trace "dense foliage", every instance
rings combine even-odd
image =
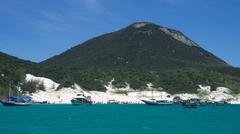
[[[87,41],[61,54],[51,58],[41,63],[41,65],[47,68],[45,74],[49,77],[62,83],[69,83],[76,82],[86,89],[91,90],[105,90],[104,85],[112,79],[116,79],[113,84],[118,87],[125,87],[128,82],[133,89],[141,89],[145,88],[147,83],[151,82],[157,87],[162,87],[166,90],[173,93],[180,92],[195,92],[198,84],[203,84],[215,86],[225,86],[233,88],[238,92],[239,69],[235,69],[228,65],[222,60],[215,56],[211,53],[203,49],[198,45],[194,46],[190,46],[180,41],[175,39],[160,29],[164,27],[150,23],[149,24],[139,28],[135,28],[136,23],[133,24],[116,32],[106,34]],[[182,37],[190,39],[180,32],[172,29],[167,30],[172,31]]]
[[[41,83],[40,84],[36,82],[26,82],[25,79],[25,74],[30,70],[34,70],[31,68],[33,68],[38,64],[28,61],[22,60],[17,58],[0,52],[0,98],[6,98],[8,95],[10,89],[11,89],[11,93],[12,95],[16,95],[17,90],[16,87],[18,86],[22,87],[22,90],[25,91],[33,92],[37,89],[36,88],[44,89]],[[33,86],[28,86],[31,85]]]
[[[59,55],[53,57],[41,63],[46,66],[57,66],[77,68],[94,68],[111,69],[115,68],[117,69],[121,68],[127,69],[132,68],[154,70],[161,68],[165,69],[183,67],[210,66],[228,66],[225,62],[215,56],[211,53],[205,50],[198,46],[191,46],[187,45],[182,42],[175,39],[171,36],[167,34],[160,30],[161,26],[156,25],[152,24],[147,25],[141,28],[134,28],[135,23],[125,28],[115,32],[103,35],[87,41],[82,44],[78,45]],[[179,36],[188,38],[186,36],[179,32]]]
[[[228,67],[204,67],[200,68],[191,68],[169,69],[150,70],[146,70],[128,69],[129,70],[121,69],[115,69],[109,70],[89,68],[90,69],[82,69],[76,70],[72,69],[64,68],[59,69],[55,74],[53,71],[46,71],[45,75],[42,71],[41,73],[56,81],[57,81],[65,85],[68,83],[70,85],[75,82],[80,85],[87,90],[95,90],[104,91],[106,90],[104,86],[113,79],[116,80],[112,83],[117,87],[125,87],[128,82],[131,87],[137,90],[141,90],[146,89],[146,84],[151,83],[156,87],[161,87],[165,90],[171,93],[183,93],[185,92],[192,93],[196,92],[197,85],[201,84],[206,85],[211,85],[213,88],[216,87],[222,86],[231,88],[235,93],[240,93],[240,69],[236,68]]]

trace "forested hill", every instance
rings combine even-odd
[[[201,48],[198,44],[191,40],[182,33],[176,30],[164,27],[148,22],[139,22],[130,25],[127,27],[115,32],[106,34],[89,40],[81,44],[76,46],[65,52],[59,55],[53,57],[41,63],[48,66],[50,65],[65,66],[72,65],[76,67],[91,67],[108,69],[115,68],[131,68],[145,69],[174,68],[196,66],[226,66],[226,63],[222,60],[215,56],[211,53]]]
[[[74,47],[41,63],[42,65],[51,69],[50,74],[46,71],[46,75],[67,85],[76,82],[88,90],[105,90],[104,85],[105,84],[112,79],[115,78],[114,83],[116,87],[125,87],[128,82],[132,88],[139,89],[145,89],[147,83],[152,83],[157,87],[162,87],[170,92],[195,92],[196,90],[197,84],[203,84],[215,86],[228,86],[233,88],[236,90],[240,76],[228,73],[232,70],[239,72],[239,70],[231,67],[225,62],[211,53],[205,50],[199,45],[181,32],[180,31],[165,27],[149,22],[137,22],[115,32],[109,33],[96,37]]]
[[[0,70],[7,76],[1,77],[0,87],[4,87],[7,83],[7,79],[8,73],[17,74],[22,77],[24,73],[30,73],[35,75],[49,78],[61,84],[59,88],[71,86],[75,82],[87,90],[107,91],[104,86],[113,79],[116,80],[112,83],[117,87],[123,87],[129,84],[131,88],[138,90],[146,90],[146,83],[151,83],[156,87],[161,87],[166,91],[173,93],[191,93],[196,92],[197,84],[209,85],[213,87],[224,86],[233,90],[233,92],[240,92],[240,69],[231,66],[210,52],[201,48],[201,46],[179,31],[148,22],[137,22],[117,31],[93,38],[66,51],[47,60],[40,63],[35,63],[23,60],[1,53],[0,62]],[[18,77],[12,77],[8,79],[13,79]],[[22,80],[21,78],[15,82]],[[3,89],[4,88],[1,88],[0,93]]]

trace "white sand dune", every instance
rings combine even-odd
[[[115,100],[120,102],[121,103],[128,103],[137,104],[144,103],[140,100],[143,99],[148,99],[152,97],[152,92],[150,89],[152,85],[153,84],[148,84],[148,88],[144,91],[137,91],[133,89],[130,88],[129,84],[127,84],[127,87],[123,88],[117,88],[112,85],[113,80],[108,83],[109,84],[105,86],[107,90],[106,92],[94,91],[84,91],[79,85],[75,84],[70,88],[62,88],[58,90],[57,91],[57,87],[60,85],[59,84],[47,78],[41,77],[37,77],[28,73],[26,76],[26,81],[37,81],[41,83],[45,86],[46,90],[44,91],[38,90],[37,92],[29,94],[33,99],[33,101],[37,102],[41,102],[45,101],[50,103],[59,104],[69,104],[72,98],[74,97],[78,94],[82,92],[87,96],[91,96],[92,99],[94,103],[107,103],[109,99],[110,100]],[[181,94],[176,94],[172,95],[164,91],[154,91],[153,93],[153,97],[157,99],[173,100],[173,98],[177,96],[184,100],[190,99],[193,98],[202,98],[213,101],[230,100],[231,100],[230,103],[235,104],[240,104],[240,95],[235,95],[235,98],[234,96],[230,94],[230,89],[223,87],[218,87],[215,91],[211,91],[211,87],[209,86],[205,86],[199,85],[199,87],[198,91],[200,92],[204,92],[207,94],[203,97],[198,95],[200,94],[189,94],[185,93]],[[121,92],[122,94],[119,93]]]

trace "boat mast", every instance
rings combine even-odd
[[[153,87],[152,89],[152,100],[153,98]]]
[[[9,88],[8,97],[8,101],[10,101],[11,89],[11,82],[9,82]]]
[[[162,98],[162,91],[161,93],[161,100]]]
[[[19,102],[19,84],[17,87],[17,102]]]

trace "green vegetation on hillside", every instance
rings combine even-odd
[[[170,93],[185,93],[183,92],[193,93],[197,92],[197,85],[201,84],[206,85],[211,85],[213,88],[221,86],[227,87],[232,89],[234,93],[240,93],[240,69],[236,68],[228,67],[203,67],[201,68],[190,68],[168,69],[151,70],[123,69],[110,69],[112,70],[90,68],[86,69],[78,69],[68,68],[54,69],[58,70],[57,72],[51,71],[42,72],[38,75],[43,75],[56,81],[62,84],[62,86],[71,86],[74,82],[82,86],[86,90],[93,90],[104,91],[106,90],[104,86],[105,85],[114,78],[116,80],[112,83],[117,87],[125,87],[128,82],[131,88],[138,90],[146,89],[146,83],[152,83],[156,87],[161,87]]]
[[[37,64],[29,61],[22,60],[17,58],[0,52],[0,98],[5,98],[9,95],[8,94],[10,87],[12,90],[12,94],[15,95],[16,95],[16,86],[19,86],[23,88],[21,88],[24,92],[26,91],[31,92],[35,92],[36,89],[40,89],[44,90],[44,88],[42,84],[41,83],[33,82],[26,82],[25,79],[25,74],[29,72],[27,71],[33,70]]]
[[[220,86],[225,86],[231,88],[237,93],[239,90],[239,69],[234,68],[225,63],[225,62],[202,48],[198,45],[188,45],[185,43],[174,38],[162,30],[164,27],[151,23],[147,23],[142,27],[136,28],[134,23],[126,28],[94,38],[74,47],[59,55],[53,57],[40,64],[46,68],[45,70],[44,75],[61,83],[64,85],[68,85],[74,82],[78,83],[84,88],[88,90],[105,90],[104,85],[114,78],[116,80],[112,83],[117,87],[124,87],[128,82],[133,89],[142,89],[146,88],[146,84],[151,82],[157,87],[161,87],[171,93],[196,92],[197,86],[199,84],[213,85],[213,87]],[[190,39],[180,32],[169,28],[164,28],[183,38],[190,40]]]
[[[167,34],[159,29],[163,27],[153,24],[149,24],[141,28],[134,28],[134,23],[126,28],[122,29],[118,31],[100,36],[87,41],[68,50],[59,55],[53,57],[47,60],[42,62],[41,64],[47,66],[57,66],[77,68],[91,68],[114,69],[127,69],[132,68],[154,70],[161,68],[162,69],[185,67],[212,66],[227,66],[227,64],[222,60],[215,56],[211,53],[197,46],[189,46]],[[179,32],[179,35],[188,38],[185,36]]]

